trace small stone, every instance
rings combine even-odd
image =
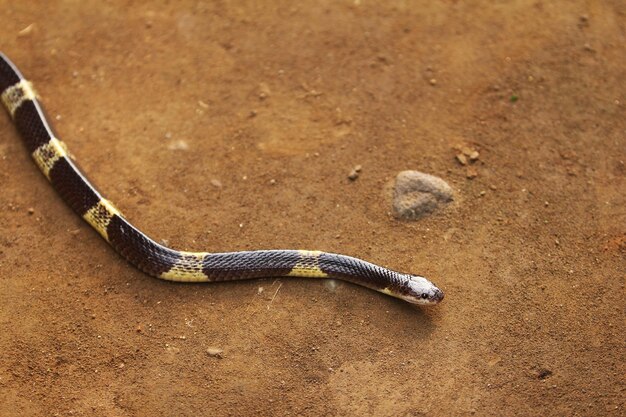
[[[543,368],[541,368],[536,370],[536,377],[541,380],[544,380],[550,377],[553,373],[551,370]]]
[[[35,214],[33,213],[35,212],[34,208],[30,207],[27,211],[29,215]]]
[[[453,200],[453,193],[451,187],[442,179],[438,177],[417,171],[402,171],[397,175],[394,187],[393,204],[393,213],[396,218],[406,220],[417,220],[433,212]]]
[[[270,182],[269,180],[270,185],[275,185],[277,181],[274,179],[270,179]]]
[[[268,98],[269,98],[271,92],[269,87],[268,84],[264,83],[260,83],[258,86],[258,96],[260,100],[264,100]]]
[[[219,358],[217,359],[222,359],[223,357],[223,350],[219,348],[215,347],[208,347],[206,351],[209,356]]]
[[[354,169],[349,173],[348,178],[349,180],[354,181],[359,177],[359,173]]]
[[[176,354],[180,353],[180,348],[177,347],[172,345],[166,344],[166,350],[170,353]]]
[[[456,160],[462,165],[467,165],[467,160],[466,156],[462,153],[460,153],[456,155]]]
[[[468,168],[466,172],[466,178],[471,179],[473,179],[477,177],[478,175],[478,173],[476,169],[469,167]]]
[[[474,162],[478,160],[479,158],[479,152],[475,150],[472,150],[469,156],[470,161]]]
[[[493,357],[488,363],[489,367],[494,366],[500,362],[501,362],[502,358],[500,357]]]
[[[354,167],[354,171],[357,171],[355,172],[360,173],[362,171],[362,167],[361,165],[357,165]]]
[[[430,85],[435,86],[437,84],[437,80],[435,78],[431,78],[429,81]]]
[[[479,195],[482,197],[486,195],[486,191],[482,190],[484,191],[480,191]]]
[[[32,23],[26,27],[18,32],[18,37],[26,37],[32,34],[33,31],[35,27],[35,25],[36,24]]]
[[[169,150],[188,150],[189,146],[187,142],[181,139],[179,139],[169,144],[168,147]]]
[[[222,184],[218,179],[211,179],[210,181],[211,185],[217,188],[222,188],[223,185]]]
[[[338,286],[338,282],[336,280],[332,279],[326,279],[324,285],[326,289],[330,292],[335,292]]]

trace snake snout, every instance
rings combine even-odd
[[[441,302],[444,298],[444,292],[437,288],[436,288],[432,297],[431,298],[431,299],[433,303],[437,303]]]

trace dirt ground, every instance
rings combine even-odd
[[[422,309],[351,284],[301,279],[267,279],[236,283],[188,285],[157,281],[131,267],[61,201],[31,161],[7,115],[0,116],[0,414],[4,416],[379,415],[399,416],[490,415],[625,415],[626,141],[626,4],[622,1],[316,1],[166,2],[100,1],[16,2],[0,0],[1,48],[37,86],[59,135],[100,190],[146,233],[179,249],[217,251],[271,248],[317,249],[354,255],[395,269],[428,276],[447,293],[442,305]],[[455,189],[455,202],[445,210],[415,223],[394,220],[386,188],[397,172],[412,168],[445,178]],[[454,157],[465,148],[479,151],[479,160],[463,167]],[[346,178],[356,164],[364,167],[357,181]]]

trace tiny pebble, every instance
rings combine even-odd
[[[479,159],[479,152],[475,150],[470,153],[469,158],[471,161],[475,161]]]
[[[276,180],[274,179],[272,179],[269,181],[270,185],[274,185],[276,184]]]
[[[173,150],[188,150],[189,146],[187,142],[181,139],[180,139],[168,144],[168,149]]]
[[[33,32],[35,25],[33,22],[26,27],[18,32],[18,37],[24,37],[28,36]]]
[[[435,78],[431,78],[429,81],[430,85],[432,85],[433,86],[437,84],[437,80]]]
[[[223,358],[223,350],[219,348],[215,347],[208,347],[206,351],[209,356],[214,357],[221,359]]]
[[[469,179],[473,179],[477,177],[478,176],[478,172],[473,168],[468,168],[466,173],[466,177]]]
[[[222,182],[217,179],[211,179],[210,181],[211,185],[212,185],[217,188],[222,188]]]
[[[480,191],[479,195],[481,196],[481,197],[486,195],[486,191],[482,190],[484,191]]]
[[[457,161],[462,165],[467,165],[467,159],[465,155],[461,153],[460,153],[456,155],[456,157]]]
[[[335,292],[337,290],[338,284],[336,280],[332,279],[326,279],[324,285],[327,290],[331,292]]]
[[[34,208],[30,207],[29,209],[28,207],[28,211],[27,209],[29,215],[30,215],[34,214],[34,210],[35,212]]]
[[[349,173],[348,178],[348,179],[352,181],[356,180],[359,177],[359,173],[354,169]]]
[[[268,98],[270,95],[271,91],[267,83],[259,83],[258,88],[258,96],[260,100],[264,100]]]

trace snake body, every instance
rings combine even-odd
[[[183,282],[208,282],[238,280],[267,277],[288,277],[335,278],[370,288],[394,297],[416,304],[435,304],[443,299],[443,292],[424,277],[401,273],[349,256],[318,251],[296,250],[264,250],[215,253],[178,251],[159,244],[130,223],[113,204],[102,196],[76,165],[65,144],[55,134],[45,115],[38,96],[30,82],[25,79],[13,63],[0,51],[0,92],[2,101],[22,138],[27,149],[42,172],[67,204],[96,230],[118,253],[136,267],[148,274],[161,279]]]

